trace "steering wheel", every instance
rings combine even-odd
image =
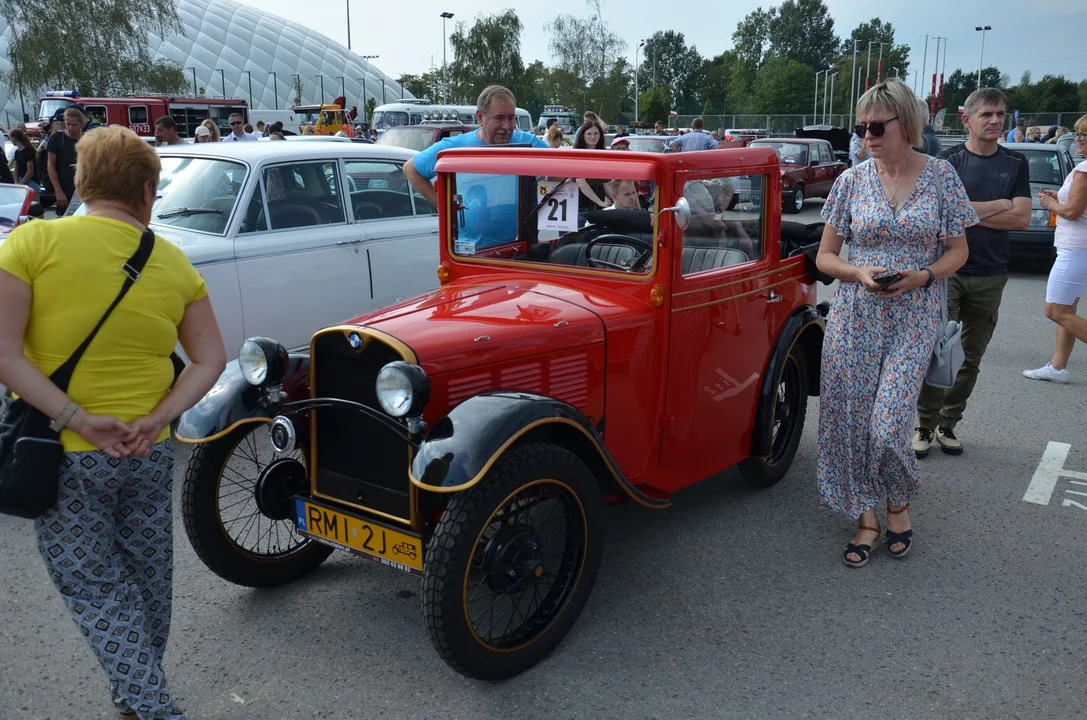
[[[586,244],[586,261],[589,267],[597,268],[602,267],[628,272],[641,271],[648,260],[652,258],[653,252],[653,243],[626,235],[611,233],[596,236]],[[629,267],[593,258],[591,252],[594,246],[602,243],[626,245],[642,252]]]

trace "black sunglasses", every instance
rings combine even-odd
[[[875,121],[867,123],[861,122],[856,125],[856,128],[860,137],[864,137],[868,133],[877,138],[882,137],[885,133],[887,124],[898,119],[896,116],[884,121]]]
[[[233,121],[229,123],[231,126],[236,125],[241,125],[244,123],[241,121]],[[882,134],[882,133],[883,132],[879,133]]]

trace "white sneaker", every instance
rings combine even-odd
[[[1070,372],[1066,369],[1057,370],[1053,368],[1049,362],[1044,366],[1037,369],[1023,371],[1024,376],[1031,379],[1061,383],[1068,383],[1070,380]]]

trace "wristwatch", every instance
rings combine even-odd
[[[928,274],[929,278],[927,282],[922,287],[927,288],[931,286],[935,280],[935,275],[931,268],[925,267],[924,270]]]
[[[60,432],[77,412],[81,408],[78,404],[70,400],[58,417],[51,421],[49,427],[55,432]]]

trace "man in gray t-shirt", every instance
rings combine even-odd
[[[851,162],[851,167],[855,167],[864,161],[868,156],[867,148],[862,137],[862,133],[866,134],[867,130],[862,126],[855,126],[854,131],[850,140],[849,151]]]
[[[1023,154],[1000,146],[998,142],[1005,119],[1006,99],[1000,90],[985,88],[971,94],[965,101],[963,122],[969,133],[968,141],[938,154],[955,168],[981,223],[966,229],[969,258],[956,274],[948,278],[947,308],[949,319],[962,323],[961,342],[966,359],[956,378],[954,387],[947,391],[924,384],[918,402],[919,425],[913,439],[913,447],[918,458],[926,456],[934,439],[948,455],[961,455],[963,446],[953,430],[961,419],[977,379],[981,360],[995,329],[1003,290],[1008,278],[1009,231],[1027,229],[1032,208],[1028,164]]]

